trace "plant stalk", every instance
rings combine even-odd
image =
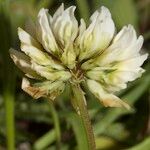
[[[84,93],[81,88],[79,84],[75,84],[77,85],[72,85],[73,92],[77,106],[78,106],[79,113],[78,113],[81,118],[86,134],[87,139],[88,143],[88,150],[94,150],[96,149],[94,135],[93,130],[90,119],[89,114],[87,109],[87,105],[86,105]]]

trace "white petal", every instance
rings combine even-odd
[[[142,47],[144,40],[143,36],[140,35],[136,41],[134,45],[133,43],[133,45],[130,49],[130,56],[132,57],[133,56],[137,56]]]
[[[107,91],[105,91],[101,85],[102,84],[100,84],[97,82],[93,80],[87,80],[87,84],[89,88],[89,89],[102,103],[105,107],[124,107],[128,109],[131,107],[126,103],[121,100],[121,99],[116,96],[112,94],[107,93]]]
[[[64,65],[66,65],[68,68],[73,69],[75,67],[76,59],[76,53],[74,51],[73,46],[71,43],[69,46],[65,48],[63,53],[62,54],[61,58],[60,58]]]
[[[64,9],[64,5],[63,2],[59,8],[58,8],[54,14],[52,20],[53,18],[52,22],[56,21],[57,18],[63,13]]]
[[[18,51],[11,48],[9,51],[10,53],[10,55],[12,59],[19,69],[21,69],[26,75],[27,76],[31,78],[39,79],[43,78],[39,76],[31,67],[31,65],[30,58],[23,53]]]
[[[80,51],[82,51],[80,48],[80,44],[82,35],[83,33],[86,29],[86,24],[84,20],[82,19],[81,18],[80,23],[77,39],[76,37],[75,43],[76,49],[75,50],[77,57],[79,55]]]
[[[48,10],[43,8],[39,11],[38,18],[36,26],[36,31],[39,42],[42,44],[45,50],[55,55],[56,55],[61,52],[58,51],[58,47],[57,45],[53,34],[50,26],[50,23],[48,11]]]
[[[21,50],[27,54],[25,55],[27,55],[34,61],[38,64],[46,66],[51,66],[51,67],[59,70],[63,70],[64,68],[61,64],[56,61],[45,52],[44,52],[40,50],[35,47],[28,45],[23,45],[22,43],[21,48]]]
[[[121,61],[130,58],[132,58],[139,55],[139,53],[138,53],[141,47],[143,42],[143,38],[140,36],[138,40],[134,29],[130,24],[128,27],[124,27],[116,36],[113,41],[113,42],[99,57],[98,59],[97,57],[97,63],[103,66],[110,63],[118,61]]]
[[[36,88],[31,86],[29,80],[27,78],[23,78],[22,82],[22,86],[21,86],[23,90],[34,98],[37,99],[41,97],[45,94],[45,91],[40,90],[37,86]]]
[[[34,21],[31,19],[30,19],[26,21],[25,26],[25,31],[31,35],[34,39],[37,39],[36,34],[36,29]]]
[[[118,33],[113,41],[113,42],[102,54],[95,58],[89,60],[82,64],[82,69],[87,70],[91,69],[91,68],[100,66],[102,67],[106,65],[108,65],[112,63],[116,63],[116,62],[125,60],[130,58],[134,58],[135,57],[140,56],[140,53],[139,53],[143,43],[143,37],[141,36],[140,35],[138,39],[136,39],[136,35],[135,31],[131,25],[130,24],[127,28],[126,26]],[[130,42],[131,44],[131,45],[129,44]]]
[[[145,70],[140,67],[147,58],[148,56],[148,54],[144,54],[144,55],[137,57],[135,57],[135,58],[124,61],[123,61],[119,63],[115,66],[114,65],[114,69],[116,66],[116,71],[115,71],[107,77],[110,78],[110,82],[114,84],[115,86],[115,84],[126,83],[130,81],[132,81],[140,77],[141,77],[141,76],[144,71]]]
[[[117,61],[121,61],[127,59],[133,58],[139,56],[140,56],[140,51],[142,47],[143,43],[144,40],[142,36],[139,36],[139,37],[133,44],[129,46],[125,49],[124,50],[123,52],[119,54],[118,52],[119,55]]]
[[[31,45],[38,48],[41,48],[41,46],[35,39],[22,29],[19,27],[18,30],[18,35],[21,42],[22,43],[27,45]]]
[[[102,11],[104,12],[100,15],[103,15],[103,17],[111,17],[110,11],[108,10],[109,9],[103,6],[102,7],[94,12],[90,18],[91,21],[95,20],[95,17]]]
[[[122,61],[119,62],[113,67],[119,70],[130,71],[134,71],[134,70],[139,68],[141,65],[142,67],[142,65],[147,58],[148,58],[148,54],[145,54],[143,55],[129,59]]]
[[[111,17],[111,15],[108,9],[104,7],[101,7],[101,9],[95,12],[91,17],[91,23],[87,29],[83,34],[81,38],[81,42],[80,46],[81,52],[79,59],[81,60],[89,58],[98,53],[99,53],[106,48],[107,48],[111,41],[113,37],[115,30],[114,22],[113,21]]]
[[[32,63],[32,68],[39,74],[43,77],[44,77],[49,80],[52,81],[60,80],[64,81],[69,80],[69,79],[71,76],[71,74],[67,71],[63,71],[63,70],[61,71],[60,69],[60,71],[52,69],[51,67],[47,67],[39,65],[33,62]]]
[[[79,36],[78,37],[80,42],[80,40],[81,36],[86,29],[86,24],[84,20],[85,19],[81,19],[80,21],[79,32]]]
[[[118,42],[118,44],[124,47],[124,46],[128,46],[135,42],[137,38],[135,30],[133,26],[129,24],[128,26],[124,26],[120,32],[116,35],[113,41],[113,44]]]
[[[130,81],[132,81],[139,77],[140,77],[143,72],[143,69],[138,69],[136,72],[132,71],[117,71],[112,74],[111,74],[109,78],[110,78],[110,83],[113,84],[117,86],[117,84],[126,83]],[[137,72],[138,70],[138,74]]]
[[[34,98],[37,99],[41,97],[45,97],[50,99],[53,100],[59,95],[61,94],[59,93],[62,93],[65,87],[65,83],[61,81],[56,81],[54,82],[48,81],[33,83],[29,80],[27,78],[23,78],[22,83],[22,89]]]
[[[74,15],[74,12],[76,7],[74,6],[72,6],[70,7],[62,12],[63,13],[59,14],[57,18],[53,20],[52,24],[54,35],[55,33],[55,36],[61,45],[64,47],[65,44],[66,46],[69,42],[73,42],[77,35],[78,29],[78,23]]]
[[[106,67],[99,67],[93,68],[93,69],[86,72],[86,76],[91,79],[98,81],[104,85],[108,91],[115,92],[120,90],[126,88],[126,86],[127,82],[135,80],[137,78],[141,77],[141,76],[144,71],[145,70],[140,67],[147,58],[148,56],[148,54],[144,54],[144,55],[133,58],[128,60],[122,61],[117,63],[112,66]]]

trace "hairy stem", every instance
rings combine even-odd
[[[76,101],[76,106],[78,106],[79,113],[78,113],[82,120],[83,125],[85,130],[88,143],[88,150],[94,150],[96,149],[95,142],[94,135],[90,119],[86,104],[85,100],[84,93],[81,88],[80,85],[76,84],[77,85],[72,85],[73,92],[74,96],[74,100]]]

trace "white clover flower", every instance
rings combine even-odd
[[[42,8],[39,13],[35,27],[35,33],[31,35],[26,32],[22,29],[18,27],[18,33],[21,44],[21,52],[11,49],[10,52],[11,57],[15,63],[25,74],[26,78],[23,78],[22,85],[23,90],[35,98],[47,97],[53,100],[64,90],[66,83],[75,84],[82,84],[82,82],[86,82],[90,91],[106,106],[115,107],[119,107],[123,106],[129,108],[128,104],[127,104],[114,95],[116,92],[127,87],[127,82],[132,81],[141,76],[144,71],[141,66],[148,56],[148,54],[141,54],[140,52],[143,42],[143,37],[141,36],[137,37],[136,33],[132,25],[124,26],[118,34],[115,34],[115,26],[110,13],[106,7],[102,7],[93,14],[90,19],[90,24],[87,26],[82,18],[79,26],[74,14],[76,6],[72,6],[64,10],[64,5],[62,4],[58,9],[53,16],[50,16],[47,9]]]

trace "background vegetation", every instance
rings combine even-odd
[[[38,150],[86,150],[87,145],[81,124],[74,110],[72,109],[69,97],[69,89],[66,88],[65,92],[55,101],[54,105],[50,102],[44,99],[34,100],[20,89],[22,74],[10,60],[8,51],[10,47],[14,47],[19,50],[19,43],[17,35],[17,27],[28,28],[28,23],[30,19],[35,20],[38,12],[41,7],[49,8],[49,12],[52,14],[59,6],[63,1],[66,7],[76,4],[77,8],[76,15],[78,19],[82,16],[87,22],[89,17],[96,9],[102,5],[107,6],[110,10],[118,30],[123,26],[130,23],[135,27],[138,33],[144,35],[145,41],[143,49],[148,52],[150,48],[150,10],[150,0],[73,0],[75,1],[66,0],[0,0],[0,149],[15,150],[13,149],[24,150],[29,150],[33,149]],[[143,67],[147,70],[141,78],[130,84],[127,89],[119,93],[120,97],[125,100],[131,105],[133,109],[129,111],[117,108],[104,108],[95,99],[92,94],[88,91],[86,96],[88,101],[88,106],[93,125],[96,140],[97,150],[120,150],[124,149],[133,150],[150,150],[150,93],[150,65],[147,59]]]

